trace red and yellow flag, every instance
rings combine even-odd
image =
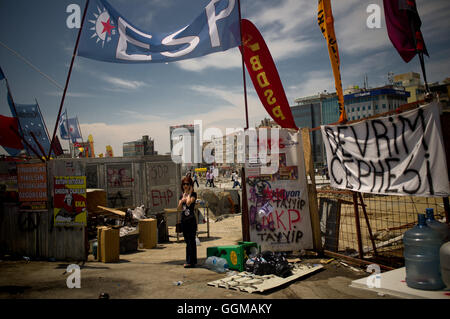
[[[334,77],[335,81],[336,92],[338,97],[339,109],[339,122],[342,123],[347,121],[347,117],[346,112],[344,106],[344,101],[341,78],[340,71],[340,61],[337,42],[334,29],[334,22],[330,0],[319,0],[318,5],[318,23],[321,30],[327,42],[330,59]]]
[[[274,120],[278,124],[283,128],[287,128],[298,129],[296,125],[280,78],[274,62],[269,50],[262,36],[254,24],[250,20],[241,19],[242,37],[242,44],[239,48],[244,56],[244,61],[257,93],[263,105],[268,113]]]

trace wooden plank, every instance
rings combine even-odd
[[[313,162],[311,150],[310,135],[308,128],[302,128],[301,131],[302,138],[305,163],[306,174],[310,176],[312,184],[308,184],[309,208],[311,221],[311,225],[313,234],[313,240],[314,248],[317,252],[322,250],[322,243],[320,229],[320,220],[318,208],[318,201],[316,188],[315,181],[315,176],[313,166]]]
[[[100,205],[96,206],[101,209],[115,214],[120,216],[125,217],[126,215],[126,213],[119,210],[117,210],[115,209],[102,206],[98,206]]]
[[[242,231],[243,241],[250,241],[250,235],[249,214],[248,208],[247,189],[247,183],[246,179],[245,168],[243,167],[241,172],[242,180],[241,179],[242,187],[242,213],[241,217]]]

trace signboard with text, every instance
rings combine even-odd
[[[56,176],[54,179],[54,222],[55,226],[87,226],[86,193],[86,176]]]
[[[46,163],[37,163],[35,164],[17,164],[17,178],[19,198],[21,209],[42,210],[47,208],[48,195],[47,192],[47,178]]]
[[[321,130],[326,149],[328,168],[332,187],[368,193],[388,195],[400,195],[438,197],[447,197],[450,193],[445,152],[442,137],[438,103],[431,103],[410,111],[381,118],[372,119],[348,125],[338,125],[322,126]]]
[[[249,212],[250,241],[255,242],[261,245],[261,250],[282,251],[293,251],[313,248],[312,232],[308,198],[307,183],[302,145],[298,133],[282,129],[280,129],[278,141],[274,140],[273,135],[266,140],[258,133],[258,150],[262,149],[262,144],[268,145],[271,161],[268,165],[260,162],[261,154],[257,157],[251,156],[247,158],[245,166],[246,178],[247,199]],[[272,161],[278,161],[278,168],[271,172],[265,171],[264,166],[273,165]],[[274,145],[278,142],[278,153],[274,149]]]

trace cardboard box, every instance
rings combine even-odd
[[[86,193],[87,195],[87,211],[92,213],[93,212],[103,212],[102,210],[97,207],[98,206],[107,206],[107,195],[105,190],[101,189],[87,189]]]
[[[157,245],[157,220],[155,219],[143,219],[139,221],[139,248],[147,249],[151,249],[156,247]]]
[[[119,229],[115,229],[110,227],[105,226],[97,227],[97,242],[98,240],[97,260],[104,263],[117,262],[120,260],[120,233]]]

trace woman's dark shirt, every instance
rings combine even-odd
[[[195,207],[197,196],[196,192],[192,192],[191,196],[195,198],[194,200],[189,206],[185,203],[182,204],[181,221],[183,225],[183,230],[184,232],[188,231],[195,232],[197,229],[197,223],[195,215]],[[180,200],[182,197],[181,195]]]

